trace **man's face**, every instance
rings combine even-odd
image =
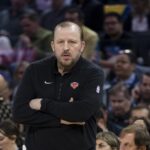
[[[120,34],[122,31],[122,25],[115,16],[110,16],[106,18],[105,17],[104,24],[104,29],[107,34],[111,36],[114,36]]]
[[[125,54],[121,54],[119,55],[118,55],[116,60],[114,68],[115,68],[115,74],[119,77],[124,79],[128,78],[133,71],[134,69],[134,64],[131,63],[128,56]]]
[[[81,36],[80,31],[78,27],[79,26],[72,24],[74,25],[72,25],[68,27],[57,27],[54,34],[54,41],[52,41],[51,45],[55,55],[58,61],[58,65],[64,68],[69,68],[73,66],[77,61],[81,55],[83,51],[85,44],[82,40],[81,42]]]
[[[136,147],[134,139],[135,137],[133,133],[125,133],[127,134],[123,134],[120,138],[121,143],[120,144],[120,150],[138,150],[137,145]]]
[[[129,99],[125,98],[124,94],[123,92],[119,92],[114,95],[110,95],[109,99],[111,106],[113,114],[117,116],[121,116],[127,113],[130,109],[130,107],[131,103]]]
[[[144,75],[140,85],[140,90],[143,98],[149,100],[149,104],[150,102],[150,76]]]
[[[21,21],[21,25],[24,33],[30,37],[32,37],[36,32],[37,26],[36,28],[36,23],[27,18],[23,18]]]

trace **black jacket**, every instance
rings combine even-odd
[[[98,68],[98,67],[82,58],[80,59],[70,72],[62,76],[60,74],[57,70],[56,60],[55,56],[51,58],[45,59],[34,63],[29,66],[26,71],[22,81],[15,97],[13,108],[13,116],[15,121],[28,125],[28,128],[26,140],[26,145],[28,150],[69,150],[87,150],[91,149],[94,150],[95,145],[96,123],[94,115],[100,106],[100,102],[102,94],[102,88],[104,79],[102,70]],[[41,111],[37,111],[30,109],[29,105],[29,101],[34,98],[43,98],[42,102]],[[74,122],[79,121],[83,121],[87,123],[83,126],[79,125],[66,125],[60,124],[60,118],[70,121]],[[68,102],[72,98],[75,100],[72,102]]]

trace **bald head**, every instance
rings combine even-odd
[[[81,40],[83,40],[83,32],[81,27],[75,23],[68,21],[64,21],[66,22],[62,22],[57,25],[54,30],[54,31],[53,35],[54,33],[53,37],[55,38],[55,35],[56,31],[61,30],[63,28],[71,28],[73,30],[77,30],[77,28],[80,34]]]

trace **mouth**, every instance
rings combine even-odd
[[[62,55],[63,59],[67,60],[65,59],[70,59],[71,57],[71,55],[69,54],[64,54]]]

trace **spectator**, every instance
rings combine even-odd
[[[103,6],[99,0],[72,0],[72,4],[74,4],[80,8],[82,10],[85,17],[84,19],[85,21],[85,25],[93,30],[98,33],[101,31],[102,31],[103,17],[104,13],[103,10]]]
[[[1,35],[0,38],[0,64],[4,66],[9,67],[10,65],[13,61],[14,50],[13,49],[10,42],[9,38],[7,36]]]
[[[49,30],[53,30],[56,24],[60,22],[64,19],[64,15],[66,8],[65,1],[63,0],[51,0],[51,9],[49,8],[50,10],[44,13],[41,17],[41,23],[42,27],[43,27]]]
[[[19,132],[18,127],[15,123],[10,120],[6,120],[0,123],[0,149],[3,150],[25,150],[23,149],[22,148],[23,144],[22,137],[20,137],[20,133]]]
[[[5,9],[0,12],[0,29],[3,29],[7,31],[11,36],[10,35],[11,39],[11,40],[14,45],[12,46],[14,46],[17,40],[19,35],[21,34],[22,30],[21,31],[20,21],[21,17],[25,11],[30,10],[30,9],[27,5],[27,0],[11,0],[11,7],[9,9]]]
[[[96,141],[96,150],[119,150],[119,147],[120,143],[118,138],[113,132],[107,131],[105,132],[101,132],[97,134]]]
[[[86,26],[84,24],[84,17],[82,12],[79,8],[75,7],[71,7],[67,9],[65,13],[65,19],[69,21],[75,22],[76,23],[82,27],[84,40],[86,44],[85,48],[82,55],[89,60],[91,60],[95,49],[96,49],[96,46],[99,40],[98,35],[97,33]]]
[[[146,72],[148,73],[144,73],[141,78],[139,83],[138,87],[136,87],[133,91],[133,95],[135,99],[134,100],[134,104],[136,105],[140,103],[147,104],[145,105],[150,106],[150,73]]]
[[[42,57],[49,54],[50,50],[50,48],[46,45],[49,45],[50,42],[52,37],[52,32],[47,30],[43,28],[39,25],[39,18],[38,14],[34,11],[29,11],[25,13],[22,17],[21,23],[23,31],[23,35],[26,35],[28,37],[32,47],[35,47],[38,53],[39,57]]]
[[[105,15],[104,22],[104,34],[99,38],[101,39],[98,48],[100,49],[96,51],[96,61],[98,61],[102,67],[111,68],[113,67],[113,63],[115,62],[116,58],[115,56],[119,53],[119,51],[126,49],[133,49],[133,37],[132,35],[128,33],[123,30],[123,23],[119,14],[115,13],[112,12]]]
[[[130,0],[131,6],[131,10],[132,10],[131,12],[124,23],[124,29],[127,31],[140,32],[149,31],[150,27],[150,21],[149,4],[149,0]]]
[[[38,53],[35,47],[33,46],[31,41],[29,37],[25,35],[21,35],[17,43],[16,47],[14,51],[14,62],[16,63],[20,63],[21,61],[25,61],[32,62],[38,59]]]
[[[120,139],[121,143],[120,146],[120,150],[150,150],[150,136],[147,130],[144,128],[140,126],[133,124],[135,125],[131,125],[123,129],[120,135]]]
[[[136,107],[132,108],[131,113],[131,119],[130,117],[131,121],[132,122],[133,122],[137,119],[144,118],[149,121],[150,121],[150,110],[148,109],[149,108],[143,105],[137,105]]]
[[[111,85],[112,86],[121,81],[122,82],[127,86],[129,90],[132,90],[138,82],[139,81],[139,77],[137,73],[136,75],[135,69],[136,63],[136,58],[134,54],[133,55],[132,51],[128,50],[122,50],[124,51],[120,51],[118,55],[116,57],[116,62],[114,64],[114,71],[115,77],[111,80],[109,81]]]
[[[110,106],[108,114],[107,124],[108,130],[112,131],[113,132],[117,135],[119,135],[121,130],[129,124],[129,120],[131,108],[131,96],[126,86],[122,83],[119,83],[113,87],[112,88],[109,92],[109,94],[108,98]]]

